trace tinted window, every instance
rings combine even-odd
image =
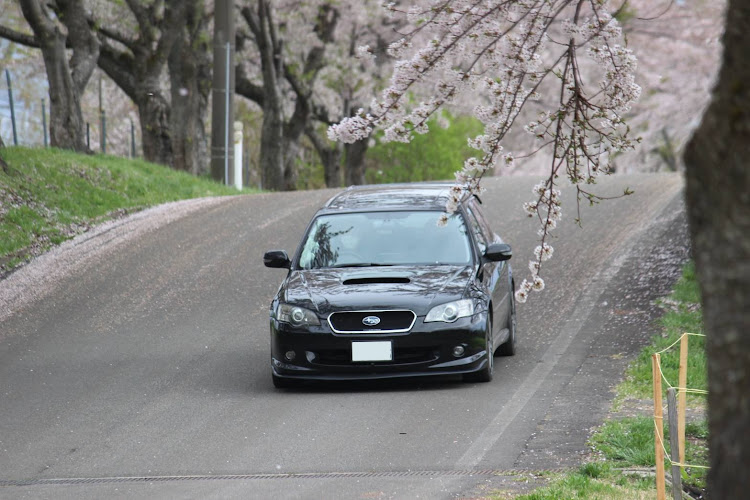
[[[478,221],[471,208],[467,207],[467,210],[469,218],[469,223],[471,227],[473,233],[481,254],[485,253],[487,246],[487,240]]]
[[[480,227],[488,242],[492,242],[494,239],[494,234],[476,199],[475,198],[470,200],[469,207],[472,213],[476,218],[479,223]]]
[[[450,264],[466,265],[471,262],[470,243],[467,236],[466,227],[460,214],[451,216],[446,227],[437,227],[437,221],[442,212],[432,211],[418,211],[412,212],[398,211],[323,215],[315,219],[303,243],[298,266],[305,269],[328,267],[379,264],[385,265]]]

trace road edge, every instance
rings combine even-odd
[[[182,218],[199,211],[217,206],[235,198],[231,196],[223,197],[208,197],[176,201],[155,206],[132,214],[123,218],[108,221],[53,248],[12,273],[0,282],[0,323],[43,298],[57,288],[62,280],[97,262],[108,255],[122,244],[132,241]]]

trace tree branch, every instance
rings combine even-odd
[[[82,0],[58,0],[58,5],[61,9],[58,17],[68,29],[68,35],[65,43],[72,48],[72,56],[70,60],[71,77],[78,93],[82,95],[93,72],[96,68],[101,44],[91,29],[86,18],[87,14]]]
[[[152,39],[151,31],[152,23],[147,10],[141,2],[137,0],[125,0],[125,2],[133,14],[139,27],[140,36],[146,39]]]
[[[135,44],[135,41],[116,31],[102,26],[95,26],[95,23],[89,17],[89,24],[100,34],[114,41],[119,43],[132,50]]]
[[[28,0],[22,0],[19,2],[24,16],[34,32],[36,37],[40,44],[40,46],[50,42],[55,33],[57,27],[48,14],[46,6],[36,1]]]
[[[175,41],[180,34],[181,30],[174,27],[180,25],[184,26],[186,24],[184,19],[186,11],[185,6],[186,2],[182,0],[168,0],[165,9],[164,19],[154,25],[158,25],[161,35],[158,40],[156,50],[154,51],[153,60],[158,64],[162,64],[166,59]],[[156,20],[152,18],[152,21]]]
[[[241,64],[236,64],[235,92],[253,101],[262,108],[263,108],[265,102],[263,89],[261,86],[254,83],[248,78]]]
[[[249,27],[256,39],[260,38],[260,22],[257,16],[253,10],[249,7],[246,6],[240,9],[241,14],[246,21]]]
[[[0,25],[0,38],[3,38],[15,43],[34,48],[40,48],[40,44],[36,37],[32,34],[23,33],[4,26]]]
[[[98,62],[99,67],[135,102],[137,84],[134,71],[134,58],[132,54],[128,52],[115,49],[103,35],[100,35],[101,44]]]

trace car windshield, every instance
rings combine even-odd
[[[471,262],[470,242],[461,214],[453,214],[445,227],[438,227],[437,222],[441,212],[433,211],[393,211],[323,215],[315,219],[304,242],[299,260],[299,267],[305,269],[340,267],[358,267],[400,265],[433,265],[440,264],[465,265]]]

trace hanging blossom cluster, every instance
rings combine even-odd
[[[329,129],[329,139],[353,142],[368,136],[374,126],[383,128],[385,141],[409,142],[414,134],[428,132],[428,120],[439,110],[463,95],[477,96],[481,101],[472,112],[484,125],[484,133],[468,141],[481,154],[468,159],[456,174],[456,183],[439,223],[445,223],[464,195],[480,193],[482,176],[496,168],[513,165],[518,157],[503,148],[502,142],[530,100],[539,100],[542,83],[548,81],[555,85],[551,93],[547,84],[543,91],[555,100],[531,122],[523,128],[537,139],[536,151],[547,149],[552,152],[548,177],[534,188],[534,198],[523,206],[529,216],[538,218],[540,243],[529,266],[531,276],[522,282],[516,294],[518,302],[524,302],[531,291],[541,291],[545,285],[541,276],[542,264],[552,256],[553,250],[548,241],[562,214],[558,184],[560,178],[568,179],[575,188],[579,205],[582,199],[594,204],[602,199],[587,189],[600,175],[609,173],[609,161],[615,153],[634,148],[624,117],[641,92],[634,80],[637,59],[623,44],[621,29],[612,15],[609,0],[425,0],[405,10],[392,2],[384,6],[395,15],[405,16],[411,30],[389,47],[388,53],[397,59],[389,85],[371,105],[368,113],[363,110]],[[580,57],[594,60],[599,71],[599,81],[593,85],[581,76]],[[430,96],[413,106],[410,100],[426,87]]]
[[[560,199],[560,190],[548,187],[548,182],[540,182],[531,190],[535,197],[534,201],[524,203],[523,208],[529,217],[538,217],[542,227],[538,231],[541,241],[534,251],[534,259],[529,261],[530,279],[524,279],[516,292],[516,300],[522,303],[526,301],[531,291],[540,291],[544,289],[545,285],[544,281],[539,274],[541,270],[542,263],[552,257],[554,250],[546,241],[552,230],[556,228],[558,222],[562,216],[562,209]]]

